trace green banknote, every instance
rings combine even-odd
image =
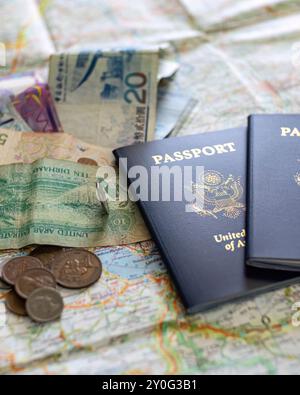
[[[30,164],[17,164],[0,166],[0,249],[20,248],[32,244],[49,244],[74,247],[89,247],[125,244],[146,240],[150,237],[136,205],[130,201],[123,202],[109,201],[109,216],[97,198],[96,189],[96,177],[97,167],[88,166],[66,161],[43,159]]]

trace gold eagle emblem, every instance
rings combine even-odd
[[[298,172],[294,175],[294,179],[297,185],[300,186],[300,172]]]
[[[202,200],[203,204],[201,208],[196,202],[193,206],[194,212],[202,216],[211,216],[217,219],[221,215],[234,219],[238,217],[245,209],[245,204],[240,201],[244,193],[244,189],[241,184],[240,177],[236,178],[230,174],[227,178],[217,171],[211,170],[205,172],[199,183],[192,183],[192,192],[198,202]]]

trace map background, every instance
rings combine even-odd
[[[102,280],[89,290],[78,292],[64,292],[66,307],[61,322],[41,326],[6,312],[4,304],[4,291],[0,293],[0,373],[73,373],[77,374],[122,373],[165,373],[250,374],[259,373],[276,374],[299,373],[300,351],[300,328],[292,325],[293,305],[300,300],[300,285],[295,286],[236,303],[226,305],[205,313],[191,317],[185,315],[153,241],[122,247],[96,249],[104,264],[105,271]],[[178,62],[180,68],[169,87],[170,96],[184,95],[189,104],[178,120],[172,135],[182,135],[243,125],[248,114],[255,112],[298,112],[300,97],[299,83],[300,56],[300,2],[295,0],[218,0],[212,1],[172,0],[144,0],[138,3],[127,0],[68,0],[0,0],[0,40],[6,44],[8,64],[1,75],[35,69],[46,79],[48,56],[56,51],[69,50],[99,46],[118,42],[118,46],[138,43],[167,45],[164,51],[167,59]],[[2,253],[1,259],[17,254],[29,253],[25,250],[18,252],[7,251]]]

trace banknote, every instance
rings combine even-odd
[[[10,130],[19,131],[30,131],[31,129],[14,108],[11,102],[11,92],[4,90],[0,91],[0,127]]]
[[[136,205],[130,201],[124,202],[113,201],[109,202],[110,212],[107,216],[96,194],[96,179],[97,167],[84,165],[67,161],[60,161],[48,159],[43,159],[30,164],[16,164],[0,166],[0,249],[9,249],[20,248],[33,244],[45,244],[75,247],[88,247],[118,245],[149,239],[150,237]],[[117,186],[110,185],[109,189]]]
[[[48,159],[67,160],[77,162],[86,159],[94,161],[99,166],[114,165],[114,158],[111,150],[106,148],[86,143],[67,133],[47,133],[25,132],[15,133],[15,131],[6,130],[0,128],[0,165],[19,163],[31,163],[39,159],[48,158]]]
[[[34,72],[26,72],[20,73],[13,74],[0,78],[0,127],[2,128],[14,130],[19,131],[30,131],[31,129],[28,125],[17,112],[12,104],[12,97],[19,94],[28,88],[39,82],[40,78],[38,74]]]
[[[84,52],[76,54],[63,54],[53,55],[50,60],[49,84],[64,131],[70,133],[90,143],[113,148],[153,139],[155,130],[157,95],[158,53],[154,51],[145,51],[126,50],[122,51],[108,51]]]
[[[33,86],[28,88],[16,96],[12,100],[12,104],[17,112],[29,126],[32,131],[41,132],[62,132],[62,129],[48,85],[43,83],[38,83]]]

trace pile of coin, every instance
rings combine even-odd
[[[92,285],[100,279],[102,272],[102,264],[98,257],[92,253],[83,249],[65,248],[53,246],[41,246],[33,250],[30,255],[13,258],[6,262],[2,268],[1,279],[6,288],[13,288],[6,296],[6,305],[9,310],[17,315],[28,316],[36,322],[43,323],[55,320],[61,316],[64,306],[63,300],[57,288],[57,285],[70,289],[77,289],[86,288]]]

